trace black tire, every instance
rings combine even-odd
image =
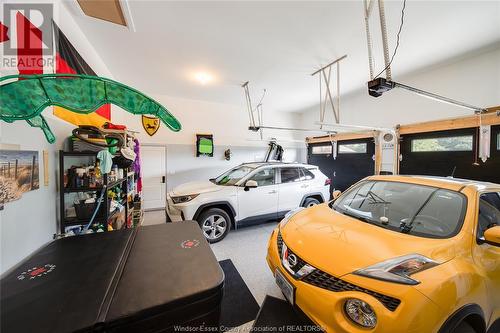
[[[306,208],[314,206],[320,204],[320,203],[317,199],[313,198],[307,198],[304,202],[302,206]]]
[[[166,212],[165,210],[166,219],[166,223],[171,223],[172,221],[169,216]]]
[[[203,234],[209,243],[215,243],[220,241],[225,238],[229,231],[231,227],[231,218],[225,210],[218,208],[211,208],[202,212],[197,219]]]
[[[464,321],[462,321],[453,331],[452,333],[476,333],[476,331],[468,322]]]

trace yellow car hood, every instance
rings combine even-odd
[[[326,203],[296,213],[281,230],[282,237],[286,245],[297,255],[305,261],[313,266],[338,277],[383,261],[404,255],[415,253],[423,255],[442,263],[453,258],[455,254],[453,242],[448,239],[433,239],[420,237],[389,230],[344,215],[333,210]]]

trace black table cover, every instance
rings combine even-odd
[[[85,331],[120,332],[155,332],[180,330],[175,326],[218,326],[224,274],[196,222],[181,222],[103,233],[71,237],[53,241],[26,260],[14,271],[1,280],[1,319],[1,332],[62,332]]]

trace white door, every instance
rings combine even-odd
[[[248,218],[264,218],[269,219],[276,218],[278,202],[278,185],[276,184],[275,169],[273,168],[268,168],[256,172],[256,173],[249,178],[256,181],[259,187],[251,188],[238,187],[238,207],[239,209],[238,220],[242,220]]]
[[[295,167],[282,167],[281,170],[281,182],[278,186],[279,190],[278,207],[278,211],[280,214],[285,213],[289,211],[298,207],[304,195],[306,189],[305,187],[309,185],[307,181],[302,181],[303,178],[300,173],[299,168]]]
[[[165,208],[166,200],[166,147],[162,146],[146,146],[142,145],[140,153],[142,162],[141,166],[142,176],[142,192],[144,205],[144,209],[160,209]]]

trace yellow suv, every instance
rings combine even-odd
[[[294,211],[288,214],[273,232],[268,245],[267,261],[278,285],[289,302],[300,309],[314,322],[328,332],[406,332],[473,333],[500,332],[500,185],[448,178],[401,176],[373,176],[358,182],[332,202]]]

